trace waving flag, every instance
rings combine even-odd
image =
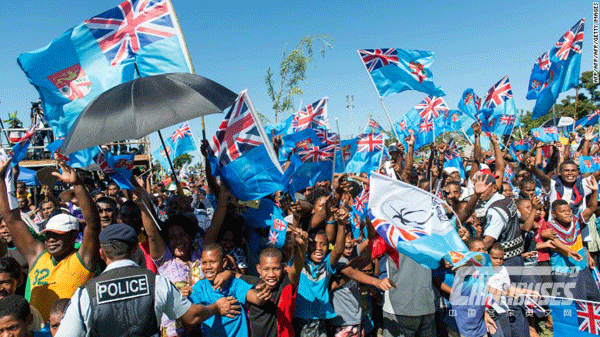
[[[93,158],[98,150],[97,146],[95,147],[71,153],[67,156],[63,155],[60,151],[59,147],[63,144],[64,137],[59,137],[58,139],[51,143],[46,146],[46,148],[52,155],[56,155],[60,159],[68,162],[71,167],[76,168],[88,168],[95,163]]]
[[[508,74],[500,80],[500,81],[490,88],[484,101],[484,109],[483,113],[487,118],[487,125],[482,122],[482,130],[494,133],[500,136],[511,133],[517,120],[517,113],[514,101]]]
[[[45,47],[35,51],[22,54],[18,57],[18,62],[30,82],[38,91],[44,106],[44,114],[57,137],[65,136],[81,112],[92,100],[105,91],[119,84],[132,80],[137,77],[134,62],[137,66],[142,77],[173,72],[191,72],[191,65],[186,46],[169,0],[127,0],[120,5],[81,23],[68,31]],[[89,164],[94,163],[89,157]]]
[[[537,128],[531,129],[531,133],[534,138],[541,142],[546,143],[558,142],[559,140],[559,136],[558,129],[555,127],[539,127]]]
[[[280,218],[274,218],[273,223],[269,232],[268,245],[276,248],[281,249],[285,243],[286,231],[288,225],[286,221]]]
[[[356,151],[350,154],[350,159],[346,161],[345,173],[357,173],[361,172],[370,173],[373,171],[378,169],[381,163],[382,156],[385,145],[385,134],[381,133],[377,134],[362,134],[356,137]]]
[[[135,189],[130,180],[132,175],[132,170],[134,166],[134,154],[114,155],[109,152],[105,153],[98,151],[94,157],[94,161],[99,165],[101,170],[107,175],[122,189],[136,190]]]
[[[452,138],[448,144],[448,148],[445,154],[445,160],[443,168],[452,167],[458,169],[461,179],[465,180],[465,173],[461,153],[456,143],[453,138]]]
[[[317,145],[317,146],[321,144],[321,141],[314,129],[309,128],[291,134],[285,135],[281,138],[281,146],[279,152],[279,162],[285,162],[292,151],[296,151]]]
[[[561,93],[577,86],[579,83],[582,43],[583,43],[584,19],[582,19],[564,34],[549,52],[549,69],[539,92],[537,96],[537,100],[532,113],[534,119],[546,115]]]
[[[158,161],[161,166],[167,173],[171,172],[171,168],[168,161],[168,155],[171,159],[172,157],[172,151],[171,144],[167,142],[166,143],[166,149],[163,148],[162,145],[158,148],[152,153],[153,157]],[[215,172],[212,173],[215,174]]]
[[[600,334],[600,303],[577,300],[554,300],[550,301],[549,306],[552,314],[553,322],[553,331],[555,336],[570,336],[574,337],[585,336],[596,336]]]
[[[270,137],[273,135],[285,135],[292,134],[293,132],[292,127],[292,123],[295,116],[295,114],[293,114],[281,122],[273,125],[268,125],[264,127],[266,134]]]
[[[320,143],[327,145],[331,145],[338,144],[339,142],[339,135],[335,133],[328,132],[327,130],[323,129],[315,129],[315,132],[320,141]]]
[[[403,126],[407,130],[403,133],[408,134],[408,130],[414,130],[415,139],[415,151],[423,146],[432,143],[438,135],[444,132],[445,124],[445,115],[449,110],[445,102],[441,97],[426,97],[426,98],[412,109],[405,115],[403,120],[395,125],[396,131]]]
[[[370,133],[382,133],[385,131],[384,130],[380,125],[378,122],[371,118],[370,117],[363,133],[367,134]]]
[[[515,151],[528,151],[533,147],[534,143],[532,139],[527,138],[517,141],[513,141],[511,144]]]
[[[598,123],[598,119],[600,115],[600,110],[596,108],[593,112],[586,116],[576,121],[575,126],[576,130],[586,126],[590,126],[594,125]]]
[[[345,173],[347,165],[351,159],[356,153],[357,147],[357,137],[350,139],[341,141],[340,145],[337,149],[336,152],[335,169],[335,173]]]
[[[12,159],[11,161],[12,165],[16,165],[25,158],[27,151],[30,145],[34,135],[36,125],[34,123],[23,136],[17,140],[17,143],[13,146],[12,151]]]
[[[181,126],[177,128],[169,138],[171,144],[174,151],[172,158],[176,158],[181,155],[193,151],[197,150],[191,130],[189,126],[188,122],[184,122]]]
[[[423,266],[432,269],[439,268],[439,261],[443,258],[455,265],[465,261],[465,258],[484,263],[489,260],[482,254],[467,254],[468,250],[450,221],[447,217],[442,205],[443,202],[432,194],[416,187],[405,183],[373,172],[370,182],[369,207],[373,220],[373,225],[380,236],[391,246]]]
[[[283,177],[283,181],[286,185],[285,189],[292,194],[309,186],[314,186],[317,182],[331,180],[333,176],[333,164],[335,153],[335,145],[324,145],[314,146],[300,150],[291,155],[289,167],[286,170]]]
[[[329,123],[327,115],[328,97],[324,97],[324,98],[305,107],[296,113],[293,118],[291,126],[293,131],[296,132],[303,130],[307,128],[314,128],[312,129],[322,128],[329,129]]]
[[[213,156],[218,164],[218,173],[221,178],[229,187],[232,193],[241,201],[257,200],[264,196],[283,189],[282,180],[283,172],[270,141],[265,132],[247,92],[243,90],[239,95],[234,106],[229,111],[220,125],[210,144]]]
[[[445,95],[441,88],[435,86],[433,82],[433,75],[429,69],[434,57],[434,53],[429,51],[410,50],[391,48],[384,49],[370,49],[358,50],[359,55],[376,88],[380,97],[384,97],[394,93],[398,93],[407,90],[417,90],[435,96],[441,96]]]
[[[527,94],[526,99],[536,99],[538,96],[540,91],[546,87],[548,83],[546,81],[548,74],[550,69],[551,63],[549,56],[549,51],[547,51],[539,57],[534,64],[531,75]]]
[[[474,120],[477,120],[477,116],[482,107],[482,100],[475,94],[473,89],[467,88],[463,93],[461,100],[459,101],[458,108],[460,110]]]
[[[588,173],[592,173],[600,170],[600,156],[595,155],[597,156],[579,156],[579,162],[580,172],[583,174]]]

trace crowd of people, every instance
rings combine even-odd
[[[414,136],[388,146],[390,159],[382,163],[378,172],[441,196],[455,228],[469,250],[488,253],[493,267],[491,273],[479,273],[469,266],[455,267],[443,259],[434,271],[390,247],[375,247],[382,242],[368,217],[359,222],[360,230],[356,235],[350,217],[357,197],[369,191],[369,174],[340,174],[290,195],[279,191],[256,202],[239,202],[212,173],[207,159],[203,171],[192,174],[172,192],[161,183],[152,181],[152,174],[133,176],[134,190],[121,190],[116,183],[89,178],[89,172],[72,169],[67,163],[57,158],[59,187],[36,190],[17,182],[14,194],[6,179],[0,179],[0,330],[16,336],[341,336],[537,336],[542,325],[552,330],[552,318],[544,314],[544,296],[600,301],[600,294],[594,275],[600,249],[597,172],[581,175],[577,157],[593,155],[600,150],[591,127],[578,141],[574,133],[564,145],[535,143],[530,150],[510,153],[497,137],[490,134],[490,150],[481,149],[481,126],[473,124],[474,144],[462,150],[464,168],[444,167],[448,145],[444,142],[428,146],[429,153],[416,160]],[[284,247],[274,248],[268,235],[277,213],[288,222]],[[534,299],[539,311],[515,299],[524,297]],[[6,175],[11,161],[0,161],[0,178]],[[16,198],[18,207],[11,209],[11,198]],[[207,143],[203,145],[204,155],[208,158]]]

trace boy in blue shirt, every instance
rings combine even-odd
[[[270,296],[270,292],[268,287],[263,287],[260,291],[251,288],[254,286],[234,277],[229,279],[221,289],[214,289],[215,279],[220,272],[224,271],[227,264],[226,258],[222,248],[220,245],[212,243],[205,246],[201,258],[202,263],[201,267],[205,278],[195,283],[190,298],[193,303],[207,305],[215,303],[220,297],[233,297],[241,304],[241,311],[240,315],[234,316],[212,316],[202,323],[202,328],[204,336],[229,336],[244,337],[249,336],[248,325],[244,306],[248,302],[258,305],[263,305]]]
[[[335,273],[333,267],[342,255],[345,245],[345,227],[349,220],[349,213],[347,209],[342,207],[334,214],[335,222],[326,225],[337,225],[336,239],[332,252],[328,254],[329,243],[325,231],[321,229],[311,233],[307,257],[300,278],[296,302],[295,317],[292,323],[297,336],[313,336],[318,337],[327,336],[325,321],[336,316],[330,301],[328,287],[331,275]]]

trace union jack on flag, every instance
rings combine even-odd
[[[595,164],[600,164],[600,156],[596,155],[597,156],[592,156],[592,162]]]
[[[34,135],[36,126],[35,124],[32,124],[22,137],[15,139],[11,139],[11,142],[18,143],[26,141],[31,141]]]
[[[109,175],[115,173],[116,171],[112,168],[110,166],[106,160],[102,152],[100,150],[93,158],[96,163],[105,174]]]
[[[507,75],[493,86],[489,90],[485,99],[485,108],[492,109],[500,105],[509,99],[513,97],[508,75]]]
[[[558,129],[555,127],[546,127],[542,128],[542,131],[547,134],[556,134],[558,133]]]
[[[374,134],[362,134],[357,137],[357,152],[364,152],[383,151],[384,141],[384,134]]]
[[[549,58],[549,51],[547,51],[539,57],[536,61],[536,63],[541,70],[549,70],[551,65],[551,62]]]
[[[173,143],[177,143],[178,140],[184,138],[188,136],[192,136],[192,133],[189,126],[188,122],[184,122],[181,126],[180,128],[176,129],[172,135],[171,135],[170,139]]]
[[[88,20],[84,21],[93,36],[109,62],[113,66],[118,65],[129,59],[134,58],[138,51],[150,44],[177,34],[177,28],[174,24],[176,21],[167,0],[127,0],[118,6]]]
[[[358,51],[363,62],[369,73],[370,72],[390,64],[397,65],[399,61],[397,51],[395,48],[386,48],[382,49],[370,49],[358,50]]]
[[[557,49],[555,53],[559,60],[565,60],[574,53],[581,53],[582,44],[583,40],[583,35],[584,25],[585,19],[582,19],[576,24],[559,39],[555,46]]]
[[[425,133],[429,132],[433,130],[433,123],[432,121],[428,119],[429,120],[423,120],[419,125],[419,132],[425,132]]]
[[[405,120],[403,120],[399,122],[399,127],[401,130],[405,130],[407,126],[407,124]]]
[[[448,143],[448,147],[445,154],[445,158],[446,160],[450,160],[455,158],[460,157],[461,154],[457,145],[454,139],[450,139],[450,142]]]
[[[211,147],[213,153],[218,159],[220,163],[224,166],[251,150],[263,144],[259,129],[256,123],[251,110],[249,107],[247,92],[245,91],[238,97],[234,106],[230,109],[225,118],[221,123],[215,135],[212,140]]]
[[[269,235],[269,245],[273,246],[277,245],[279,238],[279,233],[273,230],[270,230]]]
[[[582,301],[576,301],[576,310],[577,318],[579,325],[579,331],[584,331],[592,334],[596,334],[600,333],[600,304],[590,302]]]
[[[277,231],[282,231],[286,229],[287,227],[287,223],[284,221],[280,219],[274,219],[274,221],[273,228]]]
[[[296,113],[292,121],[292,129],[296,132],[309,128],[317,129],[320,128],[324,128],[329,129],[329,124],[327,114],[328,97],[324,97],[324,98],[312,104],[305,107]]]
[[[513,125],[514,124],[516,120],[516,116],[512,115],[501,115],[500,122],[500,124],[511,125]]]
[[[316,162],[333,161],[335,145],[323,145],[319,146],[314,146],[310,148],[297,152],[301,157],[301,162]]]
[[[320,140],[323,144],[331,145],[336,144],[339,142],[339,135],[335,133],[331,133],[326,130],[322,129],[316,129],[315,132]]]
[[[440,97],[428,96],[421,102],[415,106],[416,111],[418,112],[422,119],[429,119],[429,117],[437,118],[443,113],[447,112],[449,109],[445,102],[443,98]]]
[[[365,212],[369,197],[369,193],[367,190],[363,189],[360,194],[355,197],[354,202],[354,206],[357,211],[361,213]]]

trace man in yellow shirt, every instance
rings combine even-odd
[[[49,220],[44,231],[45,239],[42,243],[33,236],[21,218],[18,209],[11,210],[8,201],[7,188],[4,177],[10,161],[4,162],[0,160],[0,215],[6,223],[17,249],[26,259],[30,266],[27,284],[26,297],[33,306],[41,313],[44,320],[48,321],[50,305],[59,298],[70,298],[78,287],[85,285],[93,276],[99,256],[99,244],[98,237],[100,230],[100,218],[90,195],[77,173],[63,161],[58,162],[62,173],[52,173],[65,183],[73,185],[75,194],[79,201],[83,216],[86,221],[86,226],[83,232],[83,239],[79,250],[75,249],[74,244],[79,232],[79,223],[75,217],[63,214],[56,215]]]

